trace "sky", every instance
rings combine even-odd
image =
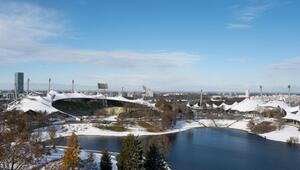
[[[56,89],[69,89],[74,78],[76,89],[83,89],[96,90],[98,82],[107,82],[110,90],[119,90],[123,87],[127,90],[142,90],[142,84],[156,91],[212,91],[243,91],[248,88],[252,91],[258,91],[261,84],[265,92],[285,92],[289,83],[292,87],[292,91],[300,92],[300,1],[296,0],[18,0],[0,0],[0,89],[12,89],[14,81],[14,72],[25,72],[25,79],[30,78],[32,89],[47,89],[47,81],[50,76]]]

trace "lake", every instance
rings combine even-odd
[[[243,131],[223,128],[199,128],[177,133],[165,135],[168,139],[170,144],[169,151],[166,156],[167,161],[173,170],[264,170],[268,169],[273,170],[300,170],[300,146],[290,146],[284,143],[267,140]],[[113,152],[119,152],[123,137],[82,136],[78,136],[80,144],[83,149],[101,150],[105,148]],[[58,141],[58,145],[65,145],[66,141],[66,138],[60,138]],[[142,141],[147,140],[153,137],[149,136],[147,137],[140,137]]]

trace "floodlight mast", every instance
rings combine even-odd
[[[288,85],[288,94],[289,106],[291,106],[291,85]]]
[[[51,88],[51,78],[49,78],[48,83],[48,94],[50,92]]]
[[[203,90],[201,88],[200,101],[200,107],[202,107],[202,102]]]
[[[30,78],[28,78],[27,81],[27,93],[29,96],[29,88]]]
[[[74,83],[75,83],[73,79],[72,81],[72,93],[74,93]]]
[[[259,86],[260,90],[260,95],[262,98],[263,93],[262,95],[262,87],[263,89],[262,85]]]
[[[107,91],[104,91],[108,89],[108,84],[106,83],[99,83],[97,84],[99,93],[100,93],[100,90],[103,89],[104,101],[103,99],[104,102],[103,103],[106,108],[107,106],[107,98],[105,92]]]

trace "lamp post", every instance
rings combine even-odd
[[[48,89],[48,94],[50,92],[51,88],[51,78],[49,78]]]
[[[262,98],[262,85],[259,86],[260,90],[260,95]]]
[[[28,78],[27,81],[27,94],[29,94],[29,88],[30,78]]]
[[[291,105],[291,85],[288,85],[288,95],[289,105]]]
[[[72,80],[72,93],[74,93],[74,80]]]
[[[200,101],[200,109],[202,106],[202,100],[203,90],[201,88]]]

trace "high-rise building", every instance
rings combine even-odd
[[[24,73],[20,72],[16,72],[15,75],[15,91],[16,95],[17,95],[24,92]]]

